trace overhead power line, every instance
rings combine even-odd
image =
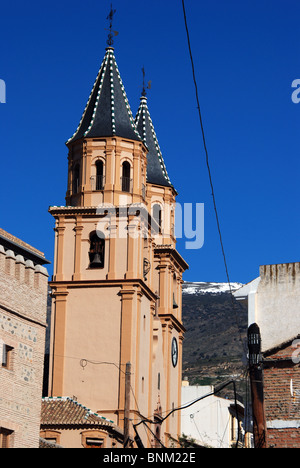
[[[240,439],[240,430],[238,412],[238,405],[236,388],[236,384],[234,380],[230,380],[225,383],[220,385],[211,392],[200,397],[190,402],[189,403],[173,409],[163,418],[156,419],[157,421],[146,418],[143,418],[139,423],[133,424],[133,428],[136,435],[135,440],[139,447],[140,448],[144,448],[141,440],[138,433],[137,428],[140,424],[144,424],[150,431],[155,437],[155,439],[159,442],[162,447],[164,447],[163,443],[158,439],[146,423],[153,424],[161,424],[173,413],[190,407],[196,403],[210,396],[216,395],[222,391],[226,387],[232,383],[234,390],[234,396],[236,417],[238,422],[237,428],[238,430],[238,434],[236,444],[236,448],[238,448],[238,444]]]
[[[184,0],[182,0],[182,4],[185,26],[187,37],[188,46],[191,64],[197,104],[203,142],[205,152],[205,156],[212,196],[214,209],[219,237],[222,253],[226,274],[228,284],[233,308],[236,316],[236,321],[242,345],[244,345],[242,337],[238,318],[233,295],[225,251],[223,242],[218,213],[215,194],[210,165],[209,160],[208,152],[205,135],[203,122],[199,100],[199,96],[194,63],[191,45],[189,30],[188,26]]]
[[[191,62],[193,78],[194,83],[199,117],[201,129],[203,141],[206,158],[206,163],[208,171],[209,178],[212,194],[214,208],[219,235],[222,252],[225,266],[226,274],[230,289],[230,293],[232,291],[231,286],[227,264],[220,226],[218,213],[215,196],[214,189],[211,172],[209,161],[208,151],[206,141],[202,116],[201,112],[199,99],[198,88],[196,79],[194,63],[190,40],[189,29],[188,27],[184,0],[182,0],[182,4],[184,17],[185,26],[187,37],[190,58]]]

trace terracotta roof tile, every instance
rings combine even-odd
[[[113,427],[114,423],[110,420],[92,411],[71,398],[67,397],[55,397],[42,398],[41,421],[41,426],[60,425],[104,425]]]

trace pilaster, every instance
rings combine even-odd
[[[109,267],[107,277],[107,279],[116,279],[117,277],[116,268],[117,264],[117,260],[116,256],[117,254],[116,250],[117,246],[117,234],[118,228],[117,224],[111,224],[109,230],[110,228],[109,243]]]
[[[57,246],[56,261],[56,270],[55,279],[58,281],[62,281],[64,278],[63,272],[64,254],[64,243],[65,221],[63,217],[60,217],[57,222],[57,227],[56,225],[55,231],[57,236],[57,240],[56,244]]]
[[[56,290],[53,294],[55,301],[54,317],[52,318],[53,322],[53,336],[54,342],[51,350],[52,354],[50,357],[52,369],[52,376],[50,372],[50,386],[49,391],[51,396],[64,396],[64,373],[65,351],[65,342],[66,338],[65,334],[66,324],[66,312],[68,291],[63,288]]]
[[[105,176],[104,197],[104,203],[113,203],[113,199],[114,179],[114,146],[110,143],[108,142],[106,146],[106,172]]]
[[[75,235],[75,254],[74,269],[73,280],[80,280],[81,278],[81,260],[82,238],[82,232],[84,228],[82,222],[82,217],[77,217],[76,224],[75,229],[74,227]]]
[[[136,292],[131,285],[127,285],[125,284],[120,291],[121,301],[122,299],[121,314],[121,335],[120,352],[120,367],[119,390],[119,406],[118,415],[119,419],[118,424],[122,428],[124,420],[123,422],[121,415],[124,409],[125,397],[125,366],[127,362],[131,363],[134,369],[132,350],[134,349],[133,342],[133,317],[135,293]]]

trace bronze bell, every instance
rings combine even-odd
[[[90,267],[93,268],[98,268],[102,266],[102,262],[101,257],[99,253],[95,253],[91,262]]]

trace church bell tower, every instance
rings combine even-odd
[[[130,436],[134,436],[133,423],[165,413],[181,405],[181,361],[184,330],[181,318],[181,293],[182,275],[188,266],[176,249],[176,240],[174,236],[174,216],[176,192],[168,176],[149,111],[144,92],[135,119],[132,114],[117,65],[113,47],[109,44],[78,128],[66,144],[68,148],[68,182],[65,206],[51,206],[49,211],[55,220],[55,257],[53,278],[51,284],[53,300],[52,311],[49,396],[75,396],[80,403],[110,419],[122,428],[124,424],[125,376],[126,363],[131,363]],[[159,427],[153,428],[167,447],[180,436],[180,412],[176,412]],[[158,441],[144,431],[142,437],[145,447],[155,446]]]

